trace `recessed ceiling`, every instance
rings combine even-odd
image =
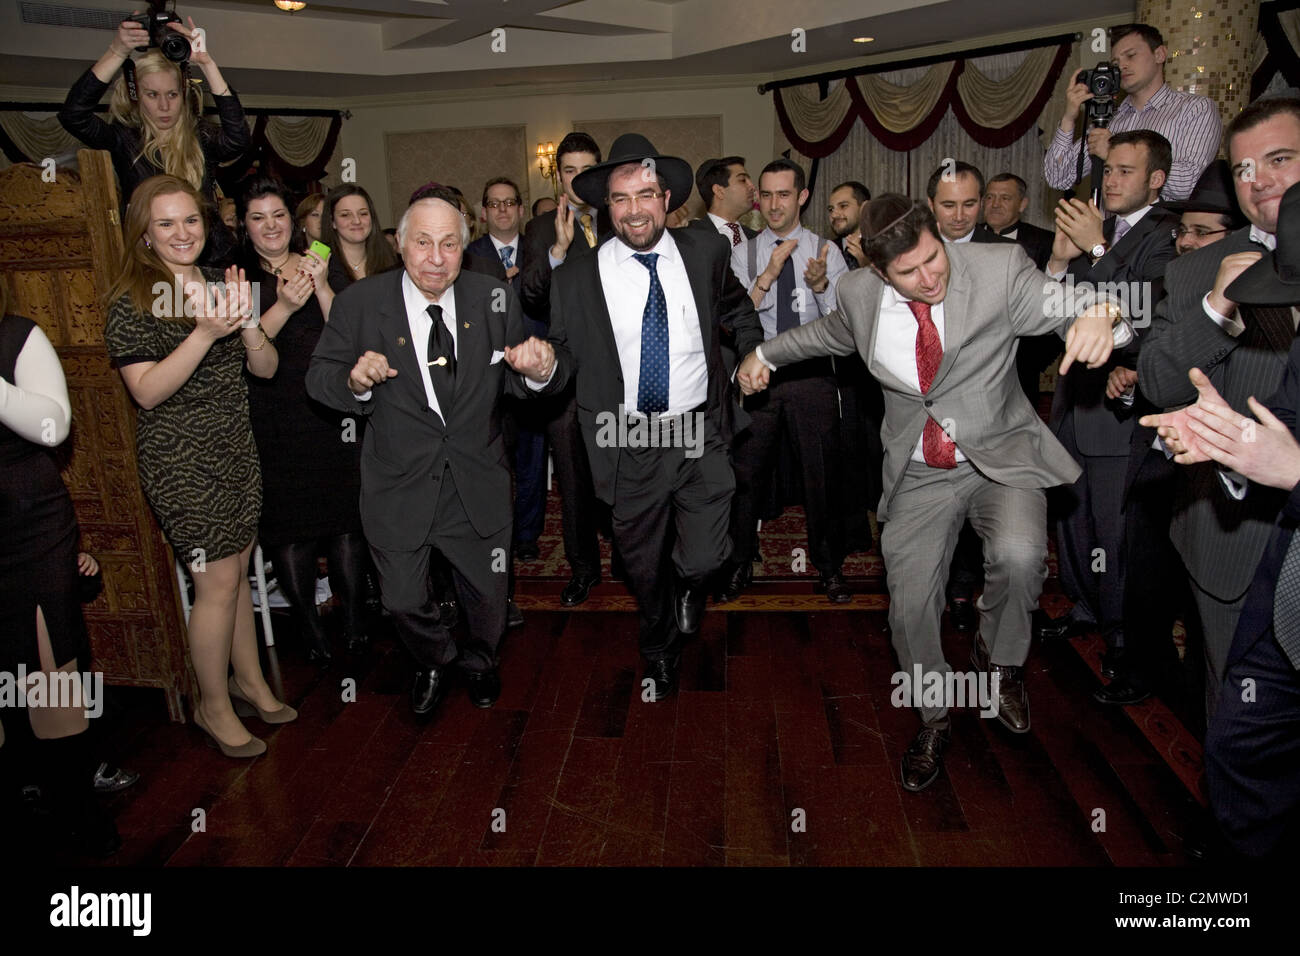
[[[525,88],[534,84],[815,72],[825,64],[925,47],[947,40],[968,46],[972,40],[1027,30],[1050,32],[1053,26],[1080,19],[1080,7],[1062,0],[822,0],[723,0],[309,0],[306,10],[290,15],[277,10],[270,0],[180,0],[177,11],[206,29],[209,47],[229,80],[244,94],[347,99],[454,89]],[[22,7],[66,8],[65,17],[82,10],[124,12],[125,0],[0,0],[0,84],[65,89],[108,47],[109,30],[24,23]],[[1089,17],[1108,18],[1132,13],[1132,0],[1100,0],[1088,6]],[[876,38],[867,46],[851,42],[863,35]]]

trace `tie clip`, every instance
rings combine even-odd
[[[448,360],[445,356],[441,356],[436,359],[425,363],[429,366],[444,366],[448,364]]]

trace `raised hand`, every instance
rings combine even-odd
[[[277,298],[291,312],[295,311],[303,306],[313,294],[314,288],[314,283],[312,275],[304,271],[296,271],[291,274],[278,277],[277,288]]]
[[[824,292],[828,285],[826,260],[830,243],[826,242],[822,247],[819,256],[808,260],[804,272],[804,279],[809,288],[818,294]]]
[[[149,33],[136,21],[124,20],[119,24],[114,39],[109,45],[112,52],[124,58],[128,58],[135,49],[149,47]],[[139,11],[132,11],[133,15],[137,15]]]
[[[299,269],[310,277],[314,288],[319,288],[327,282],[328,270],[328,262],[309,250],[300,255]]]
[[[506,346],[504,360],[516,371],[535,382],[544,383],[549,380],[555,365],[555,356],[553,348],[549,342],[536,337],[531,337],[515,347]]]
[[[1141,425],[1155,428],[1168,449],[1175,453],[1175,461],[1181,464],[1193,464],[1211,460],[1211,456],[1191,427],[1190,406],[1173,411],[1154,415],[1143,416],[1139,421]],[[1232,411],[1199,367],[1188,371],[1189,379],[1198,392],[1197,405],[1219,411],[1223,410]]]
[[[1219,266],[1213,287],[1209,295],[1209,305],[1223,316],[1232,317],[1236,310],[1236,303],[1226,298],[1226,288],[1247,269],[1261,258],[1262,253],[1254,251],[1235,253],[1224,257]]]
[[[358,360],[349,374],[348,384],[351,391],[355,394],[360,395],[397,375],[398,371],[390,367],[386,358],[382,353],[367,351]]]
[[[184,36],[191,41],[191,62],[200,67],[212,64],[213,61],[207,50],[206,33],[200,34],[192,17],[188,17],[188,28],[178,23],[172,22],[167,25],[170,29]],[[204,40],[200,43],[196,41],[196,36],[203,36]]]
[[[844,240],[844,250],[855,259],[860,267],[867,264],[865,255],[862,246],[862,239],[861,230],[859,229],[846,236]]]
[[[1076,247],[1084,252],[1090,252],[1095,246],[1104,242],[1103,219],[1099,210],[1090,200],[1086,203],[1079,199],[1071,198],[1059,200],[1055,213],[1055,223],[1058,231],[1065,233]]]
[[[575,213],[569,206],[567,194],[560,196],[555,214],[555,226],[556,240],[552,250],[556,253],[555,258],[562,260],[574,238],[575,224]]]

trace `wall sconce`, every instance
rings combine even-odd
[[[558,170],[556,160],[556,149],[554,143],[549,141],[543,144],[540,140],[537,145],[536,154],[537,165],[542,178],[551,182],[554,195],[558,197],[559,193],[558,176]]]
[[[295,13],[305,8],[306,4],[305,0],[274,0],[275,6],[282,11],[291,13]]]

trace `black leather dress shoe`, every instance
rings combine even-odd
[[[997,678],[997,719],[1008,729],[1015,733],[1027,733],[1030,728],[1030,715],[1026,689],[1024,684],[1022,667],[990,664],[989,673]]]
[[[829,601],[836,604],[848,603],[852,601],[852,595],[840,572],[837,571],[831,574],[822,576],[816,589],[820,592],[824,593]]]
[[[524,625],[524,617],[521,610],[513,599],[508,599],[507,604],[506,624],[507,628],[516,628]]]
[[[600,575],[588,576],[575,574],[570,580],[561,593],[560,599],[562,604],[567,607],[577,606],[587,600],[591,589],[601,581]]]
[[[706,594],[703,587],[679,585],[674,603],[674,608],[678,629],[684,635],[692,635],[698,632],[699,626],[705,607]]]
[[[937,778],[942,766],[942,754],[950,742],[950,729],[923,726],[904,753],[901,763],[901,775],[903,787],[910,792],[918,792],[925,789]]]
[[[1108,648],[1103,654],[1101,660],[1101,676],[1108,680],[1114,680],[1121,676],[1125,669],[1125,650],[1118,648]]]
[[[435,668],[417,671],[411,693],[411,708],[417,718],[429,719],[446,693],[446,677],[443,671]]]
[[[1058,640],[1067,639],[1087,632],[1088,626],[1079,622],[1068,614],[1055,618],[1048,617],[1044,613],[1040,618],[1035,611],[1035,618],[1032,625],[1032,635],[1035,639],[1044,640]]]
[[[1150,697],[1151,691],[1145,680],[1131,672],[1121,674],[1107,685],[1097,689],[1093,695],[1094,699],[1103,704],[1116,705],[1129,705],[1138,703]]]
[[[652,680],[654,685],[653,701],[660,701],[673,694],[676,688],[680,656],[671,658],[652,661],[646,661],[644,677]]]
[[[516,543],[514,551],[515,558],[520,561],[534,561],[539,559],[540,555],[540,550],[536,541],[525,541]]]
[[[490,670],[479,672],[471,672],[466,675],[469,695],[471,702],[476,708],[490,708],[499,698],[501,687],[500,683],[499,672],[495,667]]]
[[[729,563],[727,572],[723,578],[721,586],[715,594],[715,600],[719,603],[729,603],[738,599],[744,591],[752,582],[752,562]]]
[[[949,609],[951,622],[956,631],[964,633],[974,631],[978,625],[978,614],[973,600],[962,598],[954,598],[949,600]]]

